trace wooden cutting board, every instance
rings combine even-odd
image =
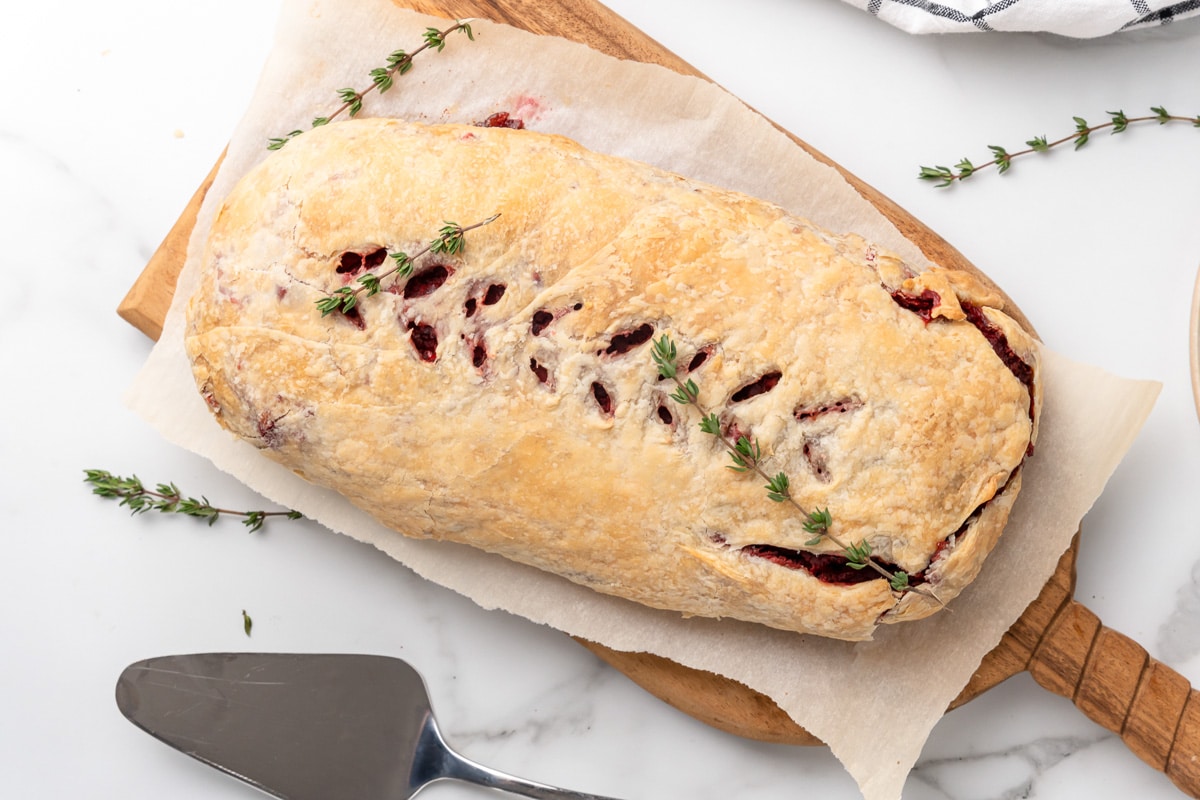
[[[1191,796],[1200,798],[1200,699],[1187,680],[1150,656],[1136,642],[1102,625],[1096,615],[1074,599],[1076,541],[1064,555],[1043,591],[988,655],[950,708],[955,708],[1019,672],[1028,670],[1040,685],[1073,701],[1091,720],[1120,735],[1130,749]],[[651,654],[619,652],[588,641],[579,642],[657,697],[704,723],[737,735],[767,742],[803,745],[821,744],[766,697],[729,679],[692,669]],[[486,18],[537,33],[563,36],[615,57],[656,64],[699,78],[705,76],[595,0],[392,0],[399,7],[447,18]],[[217,162],[117,310],[122,317],[152,338],[160,336],[199,207],[219,166]],[[933,262],[981,274],[963,255],[896,204],[785,130],[797,145],[838,171]],[[1017,310],[1014,316],[1029,324]]]

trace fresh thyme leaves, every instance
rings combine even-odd
[[[768,480],[767,488],[768,492],[768,498],[773,501],[781,503],[787,501],[789,494],[789,489],[790,483],[786,473],[780,472],[774,477]],[[816,524],[812,521],[811,516],[805,522],[805,526]],[[739,444],[746,441],[745,436],[739,440]]]
[[[952,167],[944,166],[922,166],[918,174],[919,179],[935,182],[938,187],[946,187],[956,182],[960,182],[989,167],[996,167],[998,173],[1003,174],[1010,168],[1013,159],[1033,153],[1044,153],[1063,144],[1072,143],[1077,151],[1089,143],[1091,135],[1099,130],[1110,129],[1112,134],[1125,132],[1132,124],[1156,122],[1160,125],[1175,122],[1186,122],[1200,129],[1200,115],[1193,117],[1170,114],[1162,105],[1150,108],[1151,115],[1129,117],[1122,110],[1107,112],[1109,120],[1091,126],[1083,117],[1073,116],[1074,132],[1050,142],[1045,135],[1026,140],[1026,148],[1011,153],[1002,146],[988,145],[993,157],[991,161],[976,165],[965,157]]]
[[[808,519],[804,522],[804,530],[811,534],[815,537],[805,542],[807,546],[815,546],[820,543],[823,532],[829,529],[832,524],[832,518],[827,509],[811,512]]]
[[[244,632],[247,637],[251,635],[253,620],[244,609],[242,610],[243,628]]]
[[[677,346],[666,334],[653,341],[651,355],[660,377],[672,381],[676,388],[671,397],[681,404],[695,407],[701,415],[700,430],[718,439],[733,463],[726,468],[738,473],[753,472],[766,481],[767,498],[775,502],[790,504],[804,519],[804,530],[812,536],[805,544],[812,548],[826,538],[841,549],[850,567],[857,569],[869,568],[888,580],[892,590],[900,593],[914,591],[938,600],[932,592],[910,585],[907,572],[888,570],[872,556],[872,548],[865,539],[855,543],[846,542],[832,531],[833,519],[828,509],[807,510],[790,494],[790,481],[785,471],[770,475],[763,466],[764,459],[759,443],[743,435],[733,440],[723,431],[718,414],[704,406],[699,399],[699,387],[693,379],[682,380],[679,375]]]
[[[353,118],[362,111],[364,98],[372,91],[383,93],[392,88],[396,77],[405,75],[412,68],[414,57],[425,50],[442,51],[446,45],[447,37],[456,32],[464,33],[470,41],[474,41],[474,33],[471,27],[472,19],[460,19],[443,31],[429,26],[423,34],[423,44],[410,52],[400,49],[393,52],[387,57],[385,66],[375,68],[370,71],[371,85],[365,89],[343,88],[336,91],[341,105],[328,115],[315,118],[311,124],[312,128],[324,126],[344,113]],[[269,138],[267,146],[269,150],[278,150],[305,131],[296,129],[281,137]]]
[[[205,498],[186,497],[174,483],[160,483],[153,489],[147,489],[137,476],[124,477],[114,475],[106,470],[85,470],[85,482],[91,485],[93,494],[107,498],[119,499],[119,505],[129,507],[132,514],[140,514],[151,510],[166,513],[175,513],[202,519],[213,525],[221,515],[240,517],[251,533],[259,531],[268,517],[285,517],[289,519],[300,519],[302,515],[295,511],[241,511],[215,507]]]
[[[467,226],[461,226],[453,222],[446,221],[438,235],[421,250],[411,256],[403,252],[389,253],[394,265],[382,273],[367,273],[357,278],[358,286],[343,286],[315,303],[323,317],[337,311],[348,313],[357,306],[360,293],[370,297],[382,291],[382,280],[391,277],[402,279],[412,274],[416,260],[428,253],[456,255],[462,252],[465,246],[465,233],[487,225],[495,221],[501,214],[497,213],[486,219]]]
[[[870,544],[867,540],[863,540],[856,544],[852,544],[847,547],[845,553],[849,566],[857,570],[861,570],[867,566],[871,559],[872,549]]]

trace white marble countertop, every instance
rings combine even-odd
[[[205,463],[166,444],[122,405],[122,397],[151,343],[116,316],[115,308],[220,152],[242,111],[271,41],[278,0],[222,0],[190,6],[135,0],[50,0],[8,8],[0,34],[0,259],[13,284],[0,327],[0,500],[4,577],[0,582],[0,699],[0,784],[11,797],[251,797],[259,794],[154,742],[122,719],[113,702],[114,679],[126,664],[153,654],[216,650],[367,652],[404,656],[425,674],[444,732],[459,749],[491,766],[554,783],[629,798],[856,798],[855,785],[825,749],[762,745],[716,732],[667,707],[554,631],[478,607],[416,578],[382,554],[302,520],[249,536],[235,523],[206,527],[189,519],[130,515],[88,493],[81,471],[95,467],[167,482],[227,505],[253,507],[259,499]],[[1164,390],[1149,422],[1084,524],[1076,598],[1195,683],[1200,682],[1200,435],[1188,374],[1188,321],[1193,282],[1200,262],[1200,133],[1187,125],[1139,126],[1116,138],[1098,134],[1087,148],[1019,160],[1008,175],[983,174],[948,191],[915,180],[918,165],[988,159],[987,146],[1071,133],[1073,114],[1101,122],[1108,111],[1200,113],[1200,20],[1088,42],[1027,34],[911,37],[835,0],[610,0],[608,5],[743,99],[859,175],[933,227],[1006,288],[1054,350],[1124,376],[1159,380]],[[904,791],[913,800],[1078,796],[1175,798],[1180,792],[1072,706],[1020,675],[949,715],[935,730]],[[429,797],[486,797],[470,787],[439,786]],[[243,608],[255,619],[251,639],[242,632]]]

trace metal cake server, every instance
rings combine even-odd
[[[370,800],[406,800],[437,780],[467,781],[525,797],[552,800],[613,800],[529,781],[489,769],[454,752],[440,735],[422,678],[414,668],[398,658],[365,655],[210,653],[152,658],[132,664],[123,671],[115,687],[118,707],[129,720],[160,740],[271,795],[288,800],[327,800],[338,796]]]

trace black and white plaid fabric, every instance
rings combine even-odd
[[[1176,20],[1200,14],[1200,0],[1155,1],[1151,0],[990,0],[844,0],[909,33],[948,33],[974,31],[1047,32],[1077,38],[1091,38],[1134,29],[1168,24]]]

